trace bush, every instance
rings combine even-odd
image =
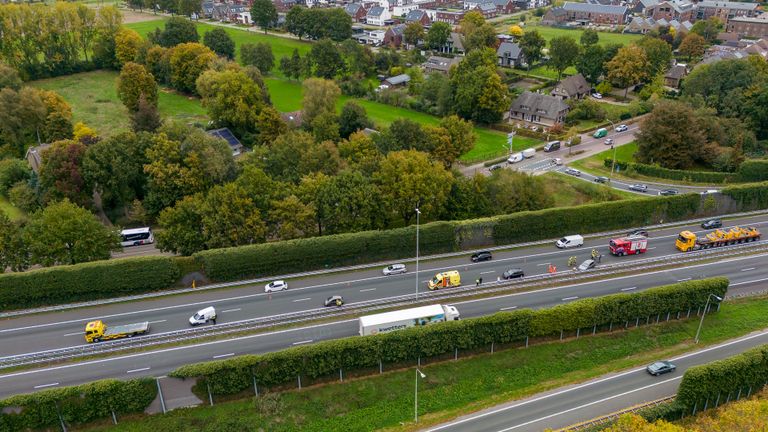
[[[134,258],[100,261],[68,266],[60,266],[19,273],[0,274],[0,310],[8,310],[91,300],[144,293],[167,288],[174,284],[179,276],[179,269],[170,257],[139,257]]]
[[[768,180],[768,160],[764,159],[750,159],[742,162],[737,171],[739,181],[746,182],[764,181]]]
[[[693,171],[683,170],[669,169],[653,165],[631,162],[621,162],[617,161],[615,164],[623,170],[632,169],[636,174],[665,179],[703,183],[722,183],[734,181],[735,177],[733,173]],[[604,165],[610,168],[612,163],[612,159],[604,159]]]
[[[111,380],[103,380],[78,386],[50,389],[30,394],[18,395],[0,401],[0,408],[22,408],[17,414],[10,410],[0,410],[0,430],[7,432],[46,429],[44,428],[59,429],[60,423],[59,412],[64,422],[69,425],[86,423],[101,419],[110,418],[113,412],[117,415],[140,413],[156,398],[157,390],[153,378],[142,378],[127,381]]]
[[[534,311],[527,309],[510,312],[502,312],[483,317],[436,324],[424,327],[414,327],[394,332],[365,337],[355,337],[324,342],[261,355],[247,355],[227,360],[187,365],[174,371],[169,375],[181,378],[200,377],[210,386],[213,394],[220,395],[239,393],[252,386],[254,378],[259,385],[268,387],[294,382],[299,375],[313,379],[337,374],[340,368],[348,371],[377,367],[381,363],[396,363],[414,360],[418,357],[433,357],[452,352],[456,349],[471,350],[497,343],[501,344],[522,341],[527,337],[549,336],[569,331],[612,323],[624,323],[628,320],[687,310],[704,305],[710,293],[722,296],[727,290],[728,280],[723,277],[674,284],[631,294],[618,294],[592,299],[586,299],[548,309]]]
[[[768,181],[761,183],[757,183],[731,186],[723,189],[721,194],[731,197],[738,205],[739,211],[747,211],[768,208]]]

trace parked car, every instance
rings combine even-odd
[[[656,376],[666,373],[674,372],[676,370],[676,366],[672,363],[668,361],[657,361],[646,367],[649,374]]]
[[[574,247],[578,247],[583,246],[584,242],[583,236],[579,235],[569,235],[571,236],[566,236],[562,238],[556,242],[556,247],[563,249]]]
[[[615,129],[616,132],[623,132],[628,130],[628,126],[625,124],[619,124]]]
[[[636,229],[632,231],[631,231],[626,235],[629,237],[649,237],[649,232],[645,229]]]
[[[502,168],[502,165],[500,164],[495,164],[489,167],[489,171],[494,171]]]
[[[596,261],[592,259],[588,259],[578,266],[578,270],[581,271],[585,271],[589,269],[595,268],[596,264]]]
[[[324,302],[324,306],[328,307],[331,306],[341,306],[344,304],[344,300],[342,296],[336,295],[335,295],[328,297]]]
[[[563,163],[561,158],[554,158],[553,161],[555,164],[556,165],[561,166]]]
[[[570,167],[564,170],[565,173],[568,174],[579,177],[581,176],[581,172],[578,170],[574,168],[570,168]]]
[[[663,189],[658,192],[658,195],[663,196],[669,196],[676,195],[679,193],[678,190],[674,189]]]
[[[605,146],[606,145],[612,145],[614,144],[614,140],[611,138],[609,138],[604,141]]]
[[[702,223],[701,226],[704,229],[708,229],[721,228],[722,226],[722,221],[718,219],[711,219],[713,220],[709,220]]]
[[[282,280],[279,280],[271,282],[265,286],[265,293],[270,293],[276,291],[280,291],[285,290],[289,287],[288,286],[286,282]]]
[[[633,184],[628,187],[629,190],[640,192],[644,192],[643,193],[647,192],[648,187],[644,184]]]
[[[603,97],[601,93],[595,92],[594,94],[593,92],[591,96],[596,99],[602,99]]]
[[[490,260],[492,259],[492,255],[490,251],[483,251],[475,253],[471,256],[471,261],[473,262],[477,262]]]
[[[607,177],[603,176],[599,176],[594,179],[595,182],[600,183],[607,183],[611,180]]]
[[[524,277],[524,272],[522,269],[518,268],[512,268],[504,272],[502,276],[505,280]]]
[[[407,271],[405,264],[401,264],[397,263],[399,264],[393,264],[388,266],[383,269],[383,273],[385,276],[399,274],[406,273]]]

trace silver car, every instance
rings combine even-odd
[[[394,264],[388,266],[383,269],[383,273],[385,276],[406,273],[407,271],[405,264]]]
[[[577,176],[581,176],[581,172],[578,170],[574,168],[570,168],[570,167],[564,170],[565,173],[570,175]]]
[[[595,260],[591,259],[588,259],[578,266],[578,270],[581,271],[585,271],[593,268],[597,265],[596,264]]]
[[[278,280],[276,281],[271,282],[265,286],[265,293],[270,293],[275,291],[279,291],[286,290],[288,287],[288,283],[282,280]]]

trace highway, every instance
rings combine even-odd
[[[319,308],[330,295],[343,295],[348,304],[415,293],[416,287],[414,266],[409,262],[409,272],[403,275],[383,276],[380,268],[366,269],[353,272],[335,273],[288,281],[289,290],[265,295],[262,284],[237,288],[197,292],[192,294],[162,297],[138,302],[122,303],[50,313],[21,316],[0,321],[0,356],[5,356],[37,352],[86,344],[83,338],[83,328],[88,321],[102,318],[109,326],[149,321],[152,334],[189,328],[188,318],[198,310],[211,305],[217,308],[219,323],[230,322]],[[613,257],[608,253],[607,238],[587,240],[583,248],[560,250],[551,245],[495,251],[493,260],[480,263],[471,263],[468,255],[421,263],[418,283],[420,291],[427,290],[426,283],[436,272],[449,269],[460,269],[463,285],[472,284],[481,277],[484,283],[495,281],[508,268],[521,267],[528,276],[545,273],[549,264],[557,265],[558,271],[565,271],[568,257],[576,255],[578,264],[590,257],[591,248],[596,248],[603,256],[601,264],[624,262],[652,257],[682,254],[674,248],[674,240],[683,228],[703,232],[697,225],[671,228],[651,232],[648,252],[638,256]],[[768,216],[760,215],[736,220],[732,222],[760,226],[768,224]]]
[[[206,342],[71,364],[4,374],[0,376],[0,397],[33,391],[40,388],[77,384],[103,378],[123,378],[146,375],[161,376],[184,364],[225,358],[248,353],[262,353],[325,340],[358,335],[357,319],[343,321],[245,336],[231,339]],[[728,276],[734,285],[730,292],[751,291],[768,279],[768,269],[763,266],[766,255],[734,258],[715,263],[709,263],[676,269],[655,271],[594,282],[588,282],[527,292],[508,294],[492,298],[470,300],[454,303],[464,318],[481,316],[503,310],[547,307],[578,299],[615,293],[639,291],[651,287],[686,280],[716,276]]]

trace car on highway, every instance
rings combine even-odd
[[[594,181],[598,183],[607,183],[611,180],[607,177],[603,176],[597,176],[599,177],[595,177]]]
[[[709,220],[702,223],[701,226],[704,229],[708,229],[721,228],[722,226],[722,221],[718,219],[711,219],[713,220]]]
[[[666,373],[674,372],[676,370],[676,366],[672,363],[668,361],[658,361],[651,364],[646,368],[649,374],[656,376]]]
[[[513,268],[507,270],[502,274],[502,278],[506,280],[517,278],[521,278],[525,276],[523,270],[519,268]]]
[[[711,189],[713,190],[708,190],[701,192],[700,191],[700,195],[705,195],[716,194],[720,192],[717,190]]]
[[[611,138],[609,138],[604,141],[605,146],[606,145],[612,145],[614,144],[614,140]]]
[[[577,169],[568,167],[563,171],[567,174],[579,177],[581,176],[581,172],[578,170]]]
[[[658,195],[663,196],[669,196],[676,195],[680,192],[676,189],[663,189],[658,192]]]
[[[646,229],[640,228],[642,229],[636,229],[631,231],[626,235],[629,237],[649,237],[649,233]]]
[[[619,124],[615,129],[616,132],[623,132],[628,130],[628,126],[625,124]]]
[[[591,96],[596,99],[602,99],[603,97],[601,93],[595,92],[594,94],[593,92]]]
[[[489,167],[489,171],[494,171],[502,168],[503,166],[500,164],[495,164]]]
[[[328,297],[324,302],[324,306],[328,307],[331,306],[341,306],[344,304],[344,300],[342,296],[336,295],[335,295]]]
[[[580,247],[584,245],[584,240],[583,236],[576,234],[578,235],[572,235],[566,236],[557,241],[555,244],[557,248],[564,249],[574,247]]]
[[[629,190],[640,192],[644,192],[643,193],[647,192],[648,187],[644,184],[633,184],[628,187]]]
[[[492,253],[489,251],[483,251],[472,254],[471,259],[472,262],[476,262],[487,261],[492,259]]]
[[[563,163],[561,158],[554,158],[553,161],[555,165],[561,166]]]
[[[588,259],[578,266],[578,271],[585,271],[596,267],[596,261],[593,259]]]
[[[278,280],[276,281],[270,282],[269,284],[265,285],[265,293],[270,293],[275,291],[279,291],[286,290],[288,287],[288,283],[282,280]]]
[[[215,325],[216,321],[216,312],[214,307],[207,307],[200,310],[193,315],[189,320],[190,325],[195,326],[208,323],[211,320]]]
[[[385,276],[406,273],[407,271],[405,264],[397,263],[399,264],[393,264],[388,266],[383,269],[383,273]]]

